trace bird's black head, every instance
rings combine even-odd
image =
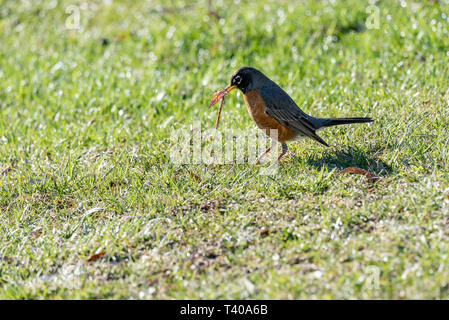
[[[271,82],[266,76],[256,69],[249,67],[242,67],[235,72],[231,78],[231,83],[222,91],[228,93],[233,90],[237,88],[243,92],[244,94],[251,90],[259,89]]]
[[[259,71],[256,71],[258,70],[248,67],[243,67],[241,68],[240,68],[235,72],[231,78],[231,86],[234,86],[240,90],[244,93],[245,93],[252,88],[252,74]]]
[[[233,90],[238,88],[240,90],[245,94],[251,90],[260,89],[265,86],[275,84],[261,72],[254,68],[248,67],[241,67],[232,75],[231,79],[231,83],[225,88],[215,93],[209,106],[209,108],[214,105],[219,101],[223,99],[225,95],[226,95]]]

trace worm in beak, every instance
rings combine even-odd
[[[213,94],[212,99],[209,105],[209,108],[216,104],[219,101],[223,99],[225,95],[226,95],[231,91],[237,88],[236,87],[235,85],[230,85],[225,88]]]

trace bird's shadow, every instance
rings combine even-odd
[[[354,167],[364,169],[378,176],[387,176],[393,173],[393,168],[380,158],[375,155],[379,152],[376,150],[365,151],[357,148],[349,148],[347,149],[343,149],[331,151],[332,150],[327,151],[324,155],[320,157],[313,156],[301,159],[308,165],[321,169],[322,167],[326,167],[330,171],[334,169],[342,170],[347,168]]]

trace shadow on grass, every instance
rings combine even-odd
[[[320,169],[324,166],[328,168],[329,171],[335,168],[342,170],[352,167],[355,167],[367,170],[375,175],[382,176],[390,175],[393,171],[392,167],[376,156],[377,150],[371,150],[366,153],[363,149],[349,149],[343,150],[327,151],[321,158],[313,157],[309,157],[303,160],[306,164]]]

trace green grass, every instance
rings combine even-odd
[[[208,13],[206,0],[191,4],[178,1],[92,1],[80,11],[81,30],[68,30],[66,8],[84,1],[0,1],[0,299],[47,298],[153,298],[157,299],[186,298],[271,298],[449,298],[449,129],[449,1],[402,1],[378,1],[380,29],[366,29],[368,1],[239,1],[214,1],[216,16]],[[280,84],[305,111],[316,116],[372,116],[376,123],[325,129],[320,134],[332,147],[326,148],[309,139],[290,144],[290,153],[281,162],[277,175],[259,176],[259,165],[173,165],[169,156],[172,130],[200,121],[203,129],[214,128],[217,110],[206,110],[211,94],[229,83],[230,75],[243,64],[256,67]],[[225,101],[220,128],[254,128],[239,93]],[[339,174],[345,167],[361,167],[382,178],[374,185],[361,175]],[[90,256],[104,252],[102,258],[88,262]]]

